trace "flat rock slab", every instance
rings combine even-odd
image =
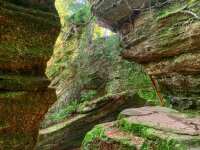
[[[122,116],[129,116],[123,119],[131,124],[139,126],[147,127],[169,132],[178,134],[187,135],[196,135],[196,136],[200,135],[200,118],[189,117],[189,116],[177,112],[166,108],[158,107],[141,107],[143,108],[129,109],[126,110],[121,113]]]
[[[157,107],[146,107],[127,109],[121,112],[116,122],[106,123],[95,126],[91,131],[87,133],[83,142],[82,147],[83,150],[104,149],[108,149],[116,150],[120,149],[125,150],[129,149],[134,150],[162,150],[166,149],[171,150],[200,150],[200,140],[199,129],[200,119],[186,115],[170,109],[156,106]]]
[[[140,116],[149,115],[155,113],[161,112],[166,113],[172,113],[172,112],[176,113],[177,111],[167,108],[160,107],[158,106],[153,107],[145,106],[147,107],[135,108],[134,109],[132,108],[123,110],[120,114],[120,115],[125,117],[132,116]]]

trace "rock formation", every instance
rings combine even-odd
[[[0,149],[6,150],[17,149],[25,149],[29,150],[34,149],[35,145],[36,145],[38,136],[40,123],[48,109],[56,100],[55,90],[47,87],[50,83],[45,74],[46,64],[52,54],[55,41],[60,30],[60,24],[58,16],[54,7],[54,1],[40,1],[28,0],[24,1],[18,0],[1,0],[0,3],[0,92]]]
[[[171,102],[175,109],[187,109],[191,108],[193,113],[200,109],[200,79],[199,75],[200,69],[200,50],[200,17],[199,0],[148,0],[141,1],[137,0],[133,1],[129,0],[101,0],[93,4],[95,14],[98,18],[100,24],[120,34],[122,44],[121,45],[125,50],[120,54],[123,58],[134,61],[143,65],[147,72],[157,83],[160,89],[165,95],[166,99]],[[178,150],[182,149],[186,150],[196,150],[200,149],[200,118],[177,112],[177,111],[162,107],[144,107],[140,108],[123,110],[115,122],[106,123],[95,126],[86,136],[83,141],[82,146],[82,150],[103,149],[110,149],[114,150],[121,149],[161,150],[166,149]]]
[[[125,92],[127,93],[122,93],[97,99],[95,99],[86,104],[84,102],[83,104],[79,106],[73,116],[63,121],[48,128],[40,130],[39,139],[39,141],[37,147],[38,150],[45,150],[54,149],[59,150],[72,149],[78,147],[80,147],[82,141],[86,133],[92,129],[95,125],[101,123],[116,120],[119,113],[121,111],[127,108],[132,107],[143,107],[146,102],[147,101],[141,98],[136,94],[132,93],[129,93]]]
[[[87,134],[83,142],[82,147],[83,150],[103,149],[110,150],[116,150],[120,149],[125,150],[129,149],[134,150],[140,149],[141,150],[165,150],[163,149],[178,150],[182,149],[185,150],[196,150],[200,149],[200,121],[198,117],[192,117],[185,114],[181,114],[173,110],[167,108],[157,107],[142,107],[140,108],[135,108],[129,109],[122,111],[118,118],[117,122],[111,122],[98,125],[89,132]]]
[[[91,99],[104,96],[108,94],[118,93],[123,91],[130,90],[134,90],[143,89],[149,91],[153,93],[154,90],[148,77],[145,73],[141,68],[141,66],[123,59],[119,56],[121,49],[119,45],[119,41],[117,36],[115,35],[106,36],[94,39],[88,39],[88,32],[93,36],[99,33],[94,31],[91,33],[86,29],[93,28],[95,23],[92,23],[86,26],[80,26],[76,27],[75,24],[70,23],[65,20],[67,25],[63,26],[61,33],[59,37],[55,46],[55,50],[53,55],[51,59],[48,63],[47,72],[46,72],[48,76],[51,80],[51,86],[55,87],[57,95],[57,100],[45,116],[45,118],[41,125],[41,128],[46,128],[51,126],[59,121],[63,119],[57,119],[60,114],[73,102],[81,103],[83,97],[87,97],[88,100]],[[90,41],[90,44],[85,44],[85,40]],[[104,33],[105,28],[100,28],[101,29],[100,31]],[[78,35],[73,31],[79,31]],[[95,25],[95,30],[99,28]],[[91,93],[93,93],[91,98]]]
[[[102,1],[100,0],[94,6],[95,15],[98,16],[100,24],[112,30],[120,33],[121,37],[122,46],[125,50],[121,54],[123,58],[131,60],[141,64],[145,67],[147,73],[153,77],[157,82],[161,91],[165,94],[165,98],[176,108],[181,109],[190,108],[199,110],[200,102],[200,75],[199,77],[200,69],[200,8],[199,10],[200,0],[164,0],[160,1],[150,0],[143,1],[135,0],[137,1],[125,0],[106,0]]]

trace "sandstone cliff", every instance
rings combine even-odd
[[[35,1],[0,1],[0,2],[0,92],[0,149],[6,150],[15,149],[25,149],[30,150],[34,148],[36,144],[38,136],[40,122],[51,105],[55,102],[56,98],[55,90],[47,87],[50,83],[45,74],[46,64],[52,54],[54,44],[60,29],[59,19],[53,5],[54,1],[51,2],[51,9],[54,13],[45,12],[41,10],[46,10],[49,1],[43,1],[44,6]],[[36,6],[41,9],[33,9]],[[49,7],[48,11],[50,11]]]
[[[172,104],[174,108],[181,110],[190,108],[192,113],[198,112],[200,108],[200,79],[199,75],[200,69],[200,59],[199,55],[200,41],[200,0],[164,0],[160,1],[152,0],[148,1],[114,0],[104,0],[93,4],[95,14],[98,18],[100,24],[120,34],[121,38],[122,46],[124,50],[121,54],[123,58],[142,64],[145,68],[146,72],[154,79],[159,86],[160,90],[164,93],[167,100]],[[164,150],[162,149],[178,150],[182,149],[186,150],[195,150],[200,149],[199,141],[200,135],[199,117],[195,115],[191,116],[187,114],[182,114],[176,111],[167,108],[155,107],[145,107],[136,109],[129,109],[122,111],[117,120],[118,121],[98,125],[89,132],[87,134],[82,144],[82,149],[110,149],[114,150],[121,149]]]
[[[149,1],[134,1],[128,0],[124,1],[118,0],[105,0],[103,1],[99,1],[94,5],[96,16],[98,16],[100,24],[112,30],[120,33],[122,45],[124,50],[121,54],[123,58],[131,60],[141,64],[145,67],[147,73],[155,79],[159,85],[160,89],[165,95],[166,99],[176,108],[181,109],[186,109],[190,108],[199,110],[200,102],[200,79],[199,75],[200,71],[200,56],[199,52],[200,46],[200,8],[199,10],[200,0],[170,0],[157,1],[153,0]]]
[[[47,71],[48,77],[52,80],[51,85],[56,88],[57,95],[58,99],[47,113],[43,122],[42,123],[41,128],[45,128],[57,123],[58,122],[69,117],[70,113],[66,114],[67,110],[72,104],[76,103],[76,105],[84,101],[88,101],[94,98],[115,94],[127,90],[134,91],[145,90],[152,93],[156,97],[154,89],[152,88],[150,80],[141,67],[141,66],[123,59],[119,56],[121,50],[119,40],[117,35],[98,26],[95,21],[91,21],[88,25],[78,25],[83,18],[87,18],[83,9],[75,14],[81,14],[79,15],[75,16],[74,15],[64,19],[64,24],[60,35],[55,46],[55,50],[53,55],[48,64]],[[105,34],[105,32],[109,32],[111,34]],[[74,16],[75,20],[71,20]]]

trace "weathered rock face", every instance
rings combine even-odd
[[[144,106],[145,102],[147,101],[141,98],[136,94],[132,93],[121,93],[119,94],[113,95],[98,99],[95,99],[86,104],[83,103],[83,105],[79,107],[72,117],[68,118],[68,119],[63,121],[48,128],[40,130],[39,139],[39,141],[37,147],[38,150],[46,150],[53,149],[60,150],[71,149],[75,147],[80,147],[82,141],[86,133],[92,129],[95,125],[100,123],[105,122],[116,120],[119,113],[121,111],[127,108],[132,107],[139,107]]]
[[[139,65],[136,64],[123,59],[119,56],[121,50],[117,36],[113,35],[99,38],[95,39],[85,39],[85,37],[88,37],[88,32],[83,32],[88,28],[93,28],[94,24],[90,24],[84,27],[78,27],[65,21],[67,25],[63,26],[61,33],[59,37],[55,46],[55,50],[53,55],[51,59],[48,64],[47,73],[48,77],[52,80],[51,85],[56,88],[57,100],[45,116],[45,118],[41,124],[41,128],[45,128],[49,127],[65,118],[63,117],[58,117],[73,102],[77,102],[76,106],[83,101],[88,100],[95,98],[104,96],[108,94],[112,94],[117,93],[128,90],[135,90],[141,88],[153,91],[147,75],[144,72]],[[88,44],[85,44],[85,40],[92,41]],[[75,34],[74,31],[79,31],[79,35]],[[93,32],[93,37],[97,33]],[[139,77],[142,80],[138,80]]]
[[[56,98],[55,90],[47,87],[50,83],[45,74],[46,64],[52,53],[55,41],[60,29],[59,19],[56,14],[43,12],[38,10],[36,11],[32,9],[17,6],[7,1],[0,1],[0,75],[0,145],[0,149],[25,149],[30,150],[34,148],[36,144],[38,136],[40,122],[50,106],[55,102]],[[31,4],[27,0],[25,5]],[[21,1],[20,5],[25,3]]]
[[[122,53],[122,57],[139,63],[144,65],[146,72],[156,80],[161,90],[165,93],[166,99],[172,103],[174,107],[181,109],[188,108],[199,109],[200,103],[200,75],[199,77],[200,69],[200,23],[199,19],[200,17],[199,0],[178,0],[164,1],[157,3],[152,2],[150,8],[147,1],[133,1],[107,0],[105,1],[101,1],[97,4],[95,12],[97,16],[100,16],[100,20],[107,26],[113,30],[120,32],[121,36],[122,46],[124,50]],[[125,16],[121,15],[123,11]],[[127,9],[132,9],[132,13],[130,10]]]
[[[112,122],[98,125],[89,132],[87,134],[83,142],[82,147],[83,150],[102,149],[111,149],[113,150],[122,149],[124,150],[129,149],[138,150],[136,149],[145,150],[161,150],[166,149],[179,150],[181,149],[186,150],[196,150],[200,148],[199,141],[200,143],[200,121],[199,117],[192,117],[185,114],[182,114],[170,109],[161,107],[143,107],[139,108],[135,108],[129,109],[122,111],[118,118],[117,122]]]

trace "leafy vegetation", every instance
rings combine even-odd
[[[61,110],[60,111],[60,112],[53,115],[52,118],[54,122],[56,122],[64,119],[70,116],[71,116],[71,115],[76,108],[78,103],[76,102],[78,101],[74,101],[72,102],[65,108]]]
[[[92,90],[91,91],[87,91],[89,92],[83,94],[81,98],[81,102],[89,101],[93,99],[96,95],[97,94],[96,91]]]

